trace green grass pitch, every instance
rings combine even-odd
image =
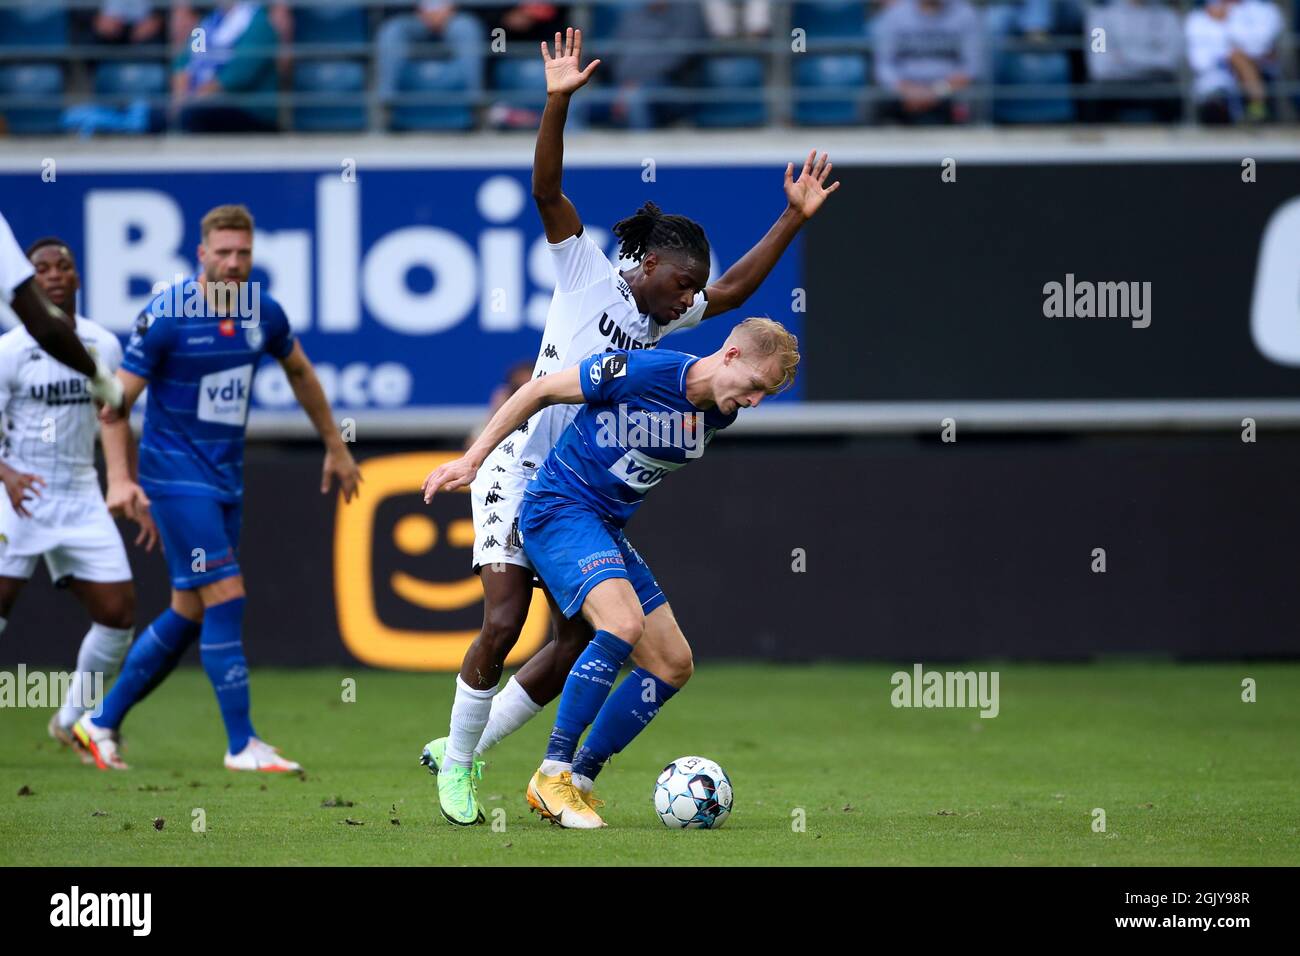
[[[221,767],[225,742],[213,696],[201,670],[181,669],[129,716],[124,728],[131,772],[107,773],[84,767],[44,735],[49,710],[0,709],[0,863],[11,865],[468,865],[472,864],[1095,865],[1293,865],[1299,862],[1300,665],[1125,663],[1083,665],[977,665],[1000,672],[1001,714],[981,720],[975,710],[895,709],[890,704],[892,666],[702,665],[691,684],[598,780],[609,828],[598,832],[563,831],[530,816],[522,792],[542,753],[555,705],[491,753],[481,792],[493,825],[458,830],[442,822],[433,803],[434,781],[416,762],[425,740],[444,733],[453,685],[450,676],[338,670],[253,670],[254,717],[260,733],[306,767],[305,778],[230,773]],[[656,773],[673,757],[696,753],[718,760],[734,780],[737,807],[718,831],[668,831],[653,814],[651,796]],[[1258,702],[1240,700],[1244,677],[1257,681]],[[345,677],[356,679],[356,702],[341,701]],[[1093,832],[1094,807],[1105,810],[1105,832]],[[206,832],[192,830],[195,809],[205,813]],[[352,806],[323,806],[337,798]]]

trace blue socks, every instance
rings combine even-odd
[[[96,726],[113,729],[119,727],[126,714],[135,703],[142,699],[173,669],[200,631],[200,624],[183,617],[168,608],[143,631],[130,648],[118,677],[104,701],[101,715],[92,719]]]
[[[611,755],[621,752],[648,724],[657,714],[661,706],[678,690],[643,668],[635,668],[609,696],[597,715],[585,742],[578,751],[573,763],[573,773],[593,780]]]
[[[205,608],[200,647],[202,664],[214,688],[229,740],[229,754],[239,754],[255,734],[251,722],[247,663],[243,652],[241,634],[244,598],[237,598]]]
[[[632,651],[632,646],[611,633],[603,630],[597,632],[570,670],[560,701],[555,725],[549,741],[545,759],[562,763],[571,763],[581,735],[602,709],[620,669]]]

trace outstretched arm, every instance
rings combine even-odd
[[[549,242],[558,243],[582,230],[581,220],[573,204],[562,192],[563,152],[563,134],[571,94],[585,84],[600,61],[594,60],[583,70],[578,69],[581,52],[581,31],[568,28],[564,37],[557,32],[555,36],[555,56],[551,56],[546,41],[541,41],[541,52],[545,63],[547,87],[547,100],[539,128],[533,167],[532,191]]]
[[[25,327],[41,348],[61,363],[92,379],[96,374],[95,363],[77,336],[74,327],[63,314],[48,298],[32,277],[15,289],[11,305]]]
[[[326,451],[322,473],[321,494],[327,493],[336,477],[346,503],[359,493],[360,471],[334,423],[331,408],[312,366],[299,342],[295,340],[291,352],[280,361],[296,398],[312,422],[325,445]]]
[[[471,483],[486,456],[508,435],[544,407],[556,404],[580,404],[586,401],[580,382],[579,368],[575,367],[534,379],[510,396],[492,418],[479,437],[462,458],[441,465],[428,475],[424,484],[424,499],[427,504],[438,491],[454,490]]]
[[[825,199],[840,186],[838,180],[828,188],[824,185],[832,167],[825,152],[818,161],[815,149],[805,162],[798,180],[793,179],[793,164],[788,164],[785,174],[785,189],[788,205],[767,234],[713,284],[707,287],[708,305],[703,315],[705,319],[741,306],[765,279],[804,223],[818,210]]]

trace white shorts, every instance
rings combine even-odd
[[[43,557],[53,581],[58,584],[68,577],[93,582],[131,581],[132,574],[120,533],[103,499],[98,494],[54,497],[47,491],[45,496],[27,504],[31,517],[18,517],[6,495],[0,492],[0,577],[29,579],[34,571],[38,560]]]
[[[473,567],[476,572],[484,565],[502,563],[517,565],[531,570],[532,566],[523,550],[518,528],[518,517],[527,480],[516,468],[502,465],[494,452],[485,461],[470,488],[475,535],[473,549]]]

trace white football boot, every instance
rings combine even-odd
[[[72,734],[78,742],[93,758],[95,765],[102,770],[125,770],[130,769],[119,754],[119,740],[117,731],[96,726],[90,720],[89,715],[83,715],[72,728]]]
[[[250,738],[244,749],[237,755],[225,754],[224,765],[228,770],[282,773],[300,772],[302,768],[299,764],[280,755],[278,749],[257,738]]]

